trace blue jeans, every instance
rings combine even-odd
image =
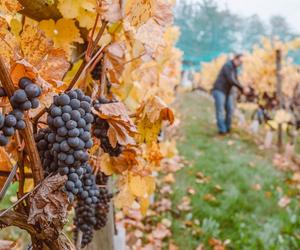
[[[214,98],[215,102],[216,116],[218,129],[220,133],[226,133],[230,131],[232,122],[232,119],[234,111],[234,98],[232,94],[228,95],[227,95],[221,91],[217,90],[213,90],[212,94]]]

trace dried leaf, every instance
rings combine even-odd
[[[125,6],[125,11],[126,17],[132,26],[137,26],[137,27],[145,23],[152,15],[154,10],[155,2],[154,0],[127,0]]]
[[[53,240],[57,238],[67,219],[67,212],[68,202],[66,193],[61,190],[66,180],[66,177],[59,174],[48,178],[43,181],[41,186],[37,190],[30,198],[31,202],[30,213],[29,212],[28,223],[34,225],[35,225],[41,228],[49,238],[49,240]]]
[[[30,25],[25,25],[21,34],[21,38],[20,43],[21,47],[24,57],[28,62],[34,66],[36,66],[40,63],[53,47],[53,42],[47,38],[45,34],[36,26]]]
[[[135,126],[128,114],[128,111],[123,103],[117,102],[118,103],[102,104],[97,110],[93,109],[94,114],[98,115],[100,118],[104,119],[108,122],[110,127],[109,132],[109,138],[112,145],[116,145],[116,139],[119,144],[124,146],[129,145],[135,145],[135,141],[133,137],[134,137],[137,131]]]
[[[122,17],[121,10],[120,1],[118,0],[102,0],[101,3],[99,11],[99,15],[100,14],[102,19],[106,20],[108,22],[113,23],[118,22],[121,18]]]
[[[36,79],[38,73],[36,69],[30,64],[25,60],[23,60],[25,59],[14,62],[11,66],[11,70],[10,75],[13,82],[16,87],[18,86],[18,84],[19,80],[23,77],[27,77],[31,79]]]
[[[22,9],[23,8],[21,4],[20,4],[18,0],[1,0],[0,3],[0,12],[5,13],[3,14],[8,14],[12,15],[16,13]]]
[[[38,68],[39,75],[45,80],[50,83],[56,86],[57,81],[61,81],[71,65],[68,63],[66,53],[61,49],[52,49],[44,60],[40,65]]]

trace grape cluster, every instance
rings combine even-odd
[[[28,110],[32,108],[36,108],[39,106],[39,102],[38,98],[41,94],[41,88],[35,84],[28,78],[20,78],[19,85],[20,89],[16,90],[10,99],[13,109],[8,115],[4,115],[0,114],[0,146],[6,146],[8,143],[8,138],[14,135],[16,130],[22,130],[26,128],[26,125],[24,119],[24,111]],[[0,97],[4,97],[8,95],[7,94],[4,88],[0,86]]]
[[[96,138],[100,139],[101,145],[101,147],[105,153],[107,153],[111,156],[117,157],[118,156],[122,153],[122,149],[121,145],[117,143],[116,147],[113,147],[110,143],[108,135],[109,124],[108,124],[107,120],[101,118],[97,116],[95,116],[94,123],[93,134]],[[100,98],[100,99],[95,101],[93,105],[96,110],[99,109],[100,105],[105,105],[113,102],[106,99]]]
[[[93,144],[90,133],[94,117],[91,112],[91,98],[87,96],[80,90],[76,89],[54,97],[53,104],[49,107],[47,120],[48,128],[40,129],[35,136],[37,146],[42,162],[45,175],[58,171],[61,175],[67,175],[68,179],[65,184],[65,188],[70,202],[74,201],[77,197],[74,222],[75,226],[75,240],[78,236],[78,231],[83,232],[82,247],[86,246],[93,238],[94,231],[103,227],[106,223],[109,207],[109,203],[112,197],[104,186],[100,187],[96,184],[106,185],[108,177],[103,175],[93,175],[91,166],[89,164],[89,155],[87,150],[91,148]]]
[[[24,111],[32,109],[38,108],[39,104],[39,102],[38,98],[41,94],[41,88],[37,85],[32,82],[29,78],[24,77],[20,79],[19,84],[20,89],[16,90],[13,95],[10,99],[11,105],[12,103],[13,108],[18,109]]]
[[[49,127],[45,130],[39,130],[39,131],[36,137],[37,145],[42,161],[46,176],[56,170],[62,175],[67,175],[68,179],[65,185],[69,200],[73,201],[76,195],[80,195],[83,191],[82,175],[86,172],[86,168],[89,157],[87,150],[92,147],[93,143],[90,132],[92,122],[94,118],[91,112],[91,99],[88,95],[87,97],[81,90],[77,89],[54,97],[53,103],[48,110],[47,122]]]
[[[79,197],[77,205],[75,209],[75,216],[74,220],[75,228],[74,233],[76,242],[78,235],[79,231],[83,232],[82,243],[82,248],[86,246],[89,242],[90,243],[93,237],[94,230],[99,230],[104,227],[107,221],[107,214],[109,210],[109,203],[112,197],[112,195],[108,193],[107,187],[98,187],[95,176],[92,175],[92,171],[90,165],[87,168],[88,171],[83,175],[84,190]]]
[[[92,79],[96,80],[100,80],[101,76],[102,66],[102,60],[100,60],[96,65],[92,71],[91,72]]]

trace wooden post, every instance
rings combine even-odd
[[[106,226],[100,230],[96,232],[95,233],[93,240],[88,246],[86,250],[114,250],[114,234],[115,230],[114,223],[113,201],[110,202],[110,207],[108,215],[108,220]],[[108,182],[108,188],[109,192],[112,192],[112,182],[111,177]]]
[[[284,105],[283,105],[282,86],[282,79],[281,75],[282,63],[282,53],[280,49],[277,49],[276,52],[276,71],[277,87],[276,91],[277,95],[277,99],[279,103],[279,109],[283,109]],[[282,125],[281,122],[278,126],[278,143],[277,143],[279,152],[280,151],[281,153],[283,149],[283,134]]]

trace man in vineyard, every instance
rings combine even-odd
[[[215,100],[216,116],[218,129],[219,130],[219,134],[223,135],[227,133],[230,133],[233,114],[234,112],[234,101],[233,86],[237,87],[243,94],[243,88],[238,80],[238,75],[237,70],[242,64],[242,54],[236,54],[233,59],[226,62],[220,71],[214,85],[212,92],[213,96]]]

